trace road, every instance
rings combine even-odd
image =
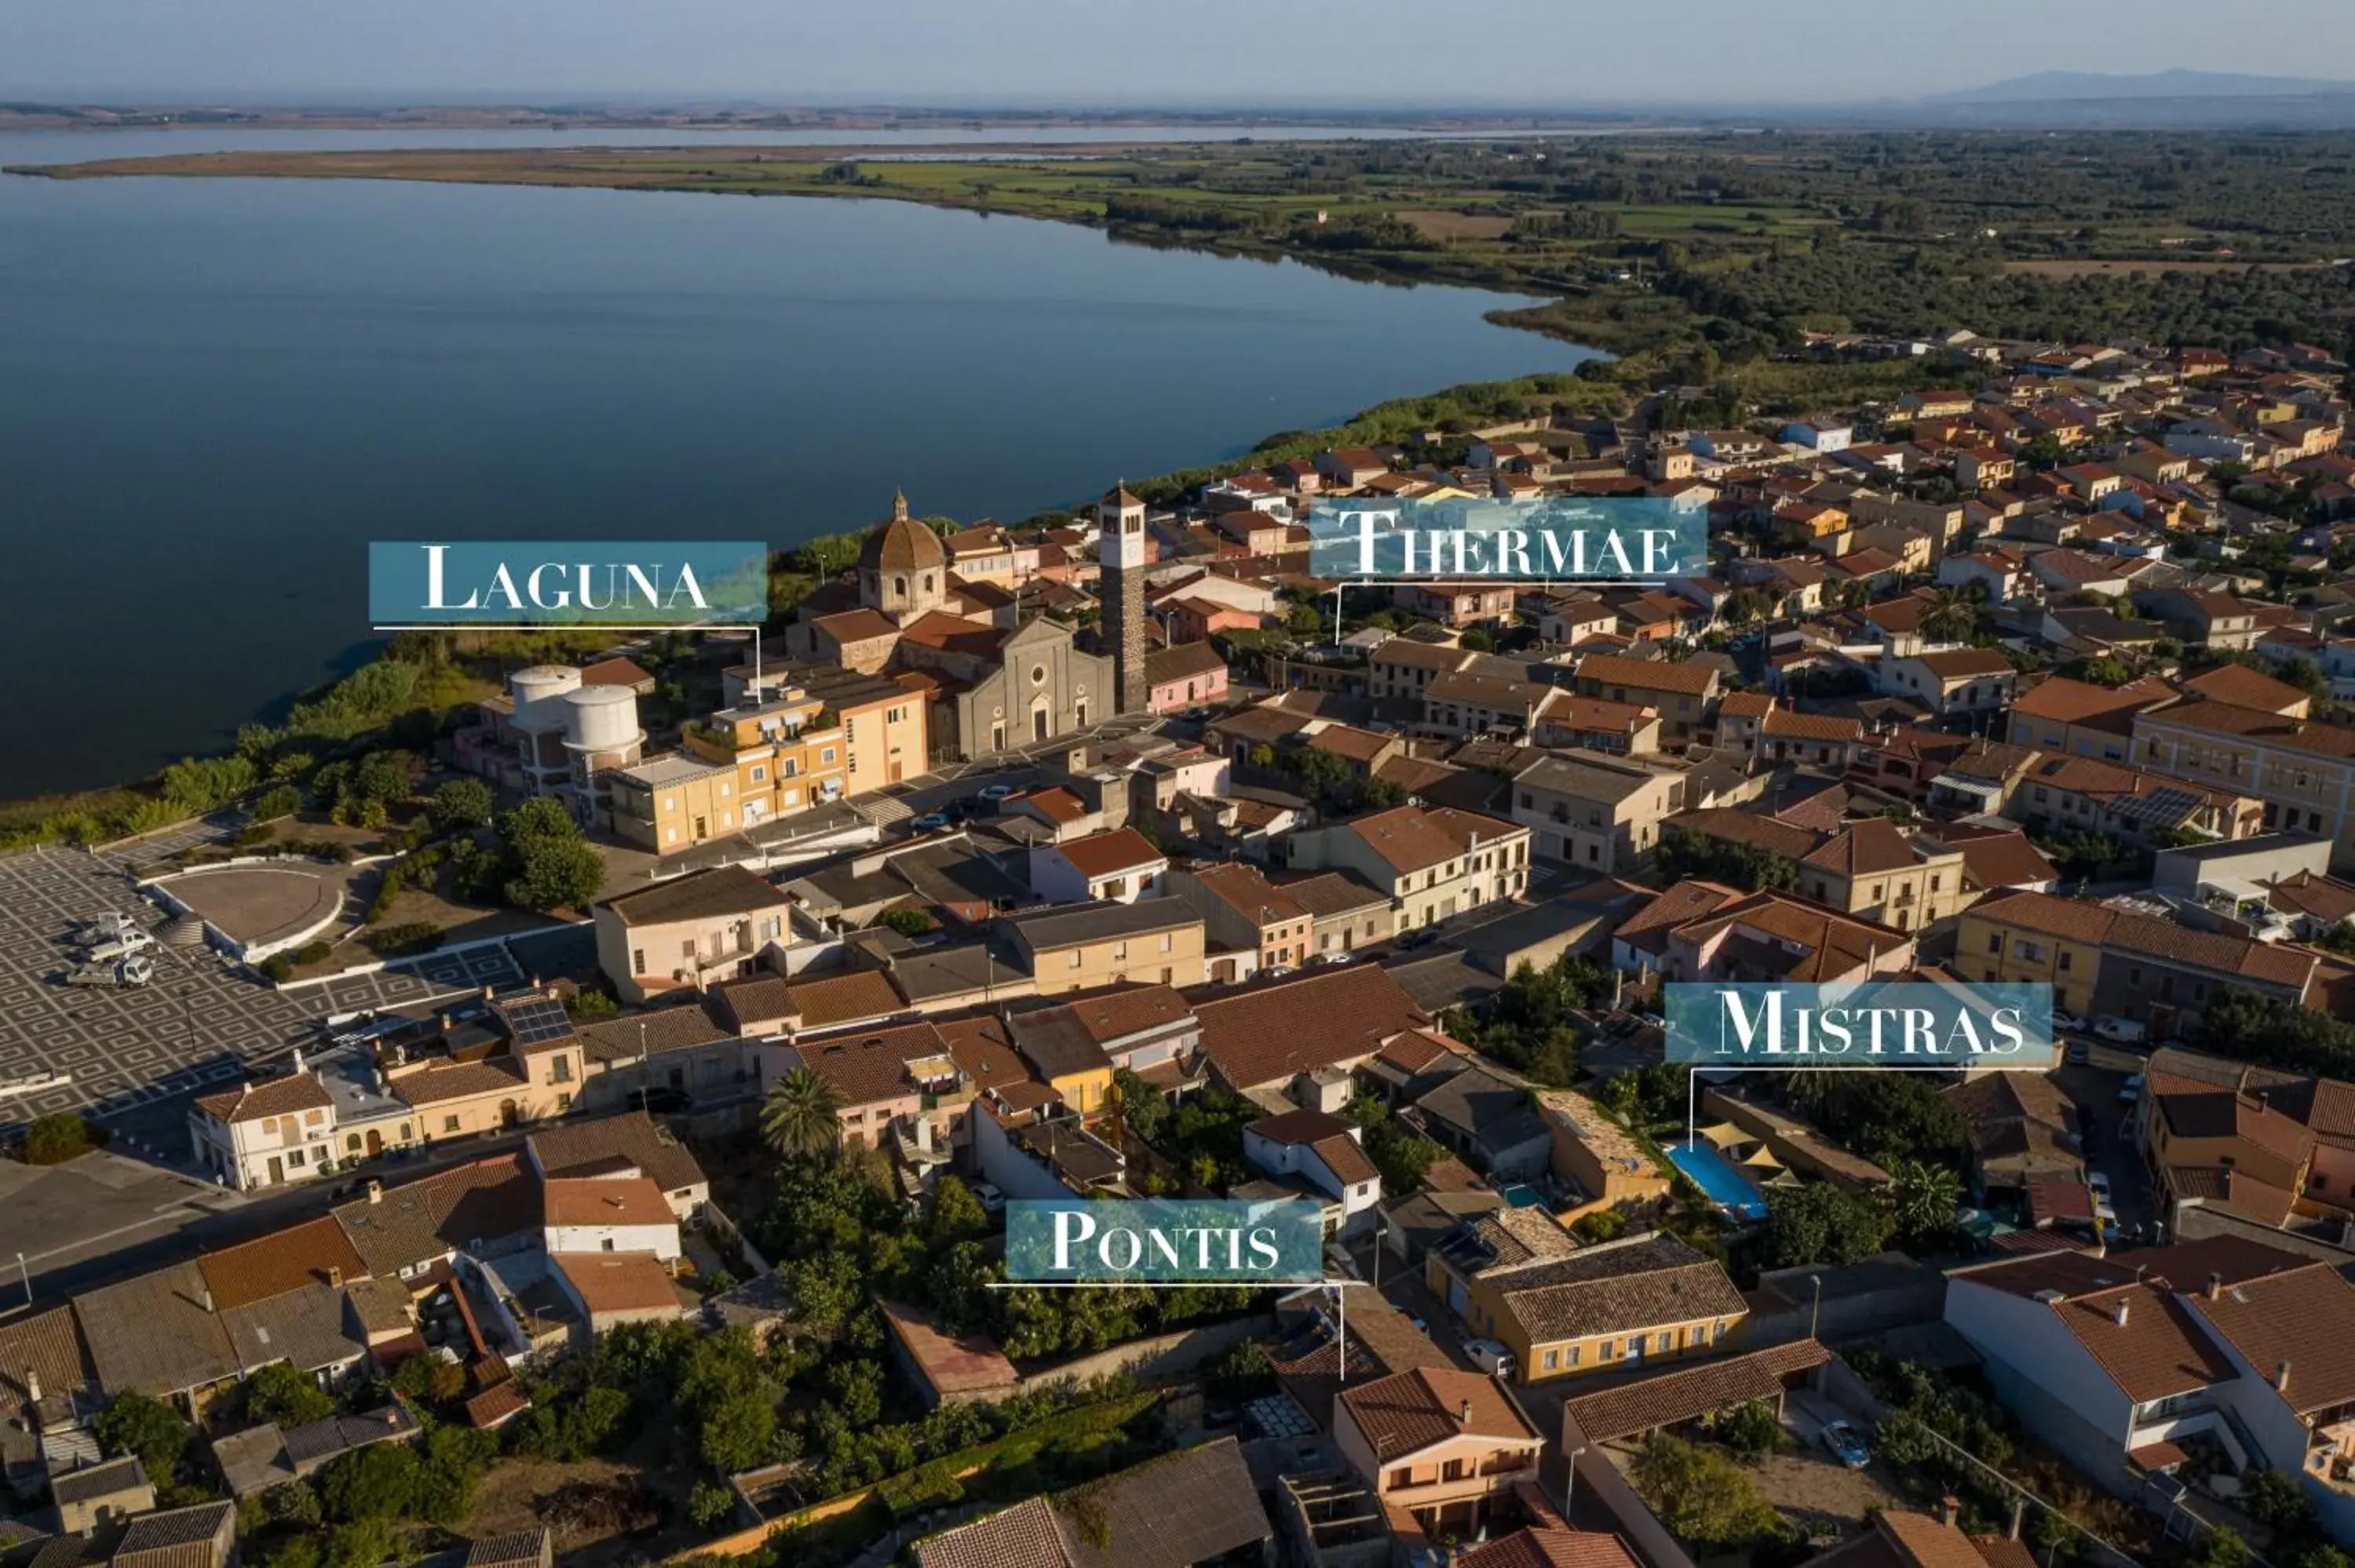
[[[2053,1075],[2053,1080],[2079,1111],[2083,1151],[2089,1168],[2107,1176],[2119,1227],[2130,1237],[2142,1226],[2145,1237],[2160,1216],[2153,1187],[2138,1149],[2120,1139],[2120,1129],[2136,1117],[2138,1106],[2121,1101],[2118,1095],[2128,1075],[2145,1071],[2147,1054],[2082,1036],[2071,1040],[2086,1047],[2083,1064],[2064,1063]],[[2083,1123],[2090,1115],[2090,1130]]]

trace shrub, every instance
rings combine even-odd
[[[253,803],[252,811],[257,822],[261,823],[292,815],[301,809],[302,792],[291,784],[279,784],[264,791]]]
[[[277,954],[267,959],[261,967],[264,975],[275,984],[283,984],[292,978],[293,966],[290,959],[285,954]]]
[[[444,934],[442,928],[430,922],[410,922],[377,928],[367,933],[363,939],[373,951],[388,956],[401,956],[431,950],[439,945]]]
[[[41,1166],[59,1164],[90,1151],[101,1140],[95,1128],[76,1113],[56,1113],[37,1118],[27,1130],[23,1154],[27,1164]]]
[[[103,1451],[110,1456],[136,1455],[153,1481],[170,1478],[191,1437],[191,1429],[170,1406],[143,1394],[129,1393],[117,1396],[99,1416],[94,1431]]]
[[[698,1528],[713,1530],[729,1521],[735,1512],[736,1499],[731,1489],[699,1480],[691,1491],[687,1502],[688,1516]]]
[[[294,955],[294,962],[299,966],[316,964],[327,959],[333,953],[333,944],[324,939],[317,939],[304,945]]]

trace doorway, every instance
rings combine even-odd
[[[378,1129],[370,1128],[366,1135],[367,1153],[371,1159],[379,1156],[383,1150],[383,1141],[381,1133]]]

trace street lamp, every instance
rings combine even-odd
[[[1576,1464],[1579,1458],[1587,1451],[1584,1445],[1568,1451],[1562,1511],[1564,1523],[1575,1528],[1571,1520],[1574,1503]]]
[[[1810,1322],[1810,1339],[1817,1339],[1819,1325],[1822,1291],[1822,1279],[1820,1274],[1810,1276],[1813,1291],[1813,1301]]]

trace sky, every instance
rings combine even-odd
[[[2355,79],[2355,5],[2327,0],[1982,0],[1959,10],[1916,0],[1684,0],[1670,5],[1617,0],[0,0],[0,94],[19,98],[272,101],[534,100],[562,94],[743,98],[775,104],[1525,107],[1655,102],[1838,103],[1951,90],[2052,68],[2131,73],[2174,68]]]

